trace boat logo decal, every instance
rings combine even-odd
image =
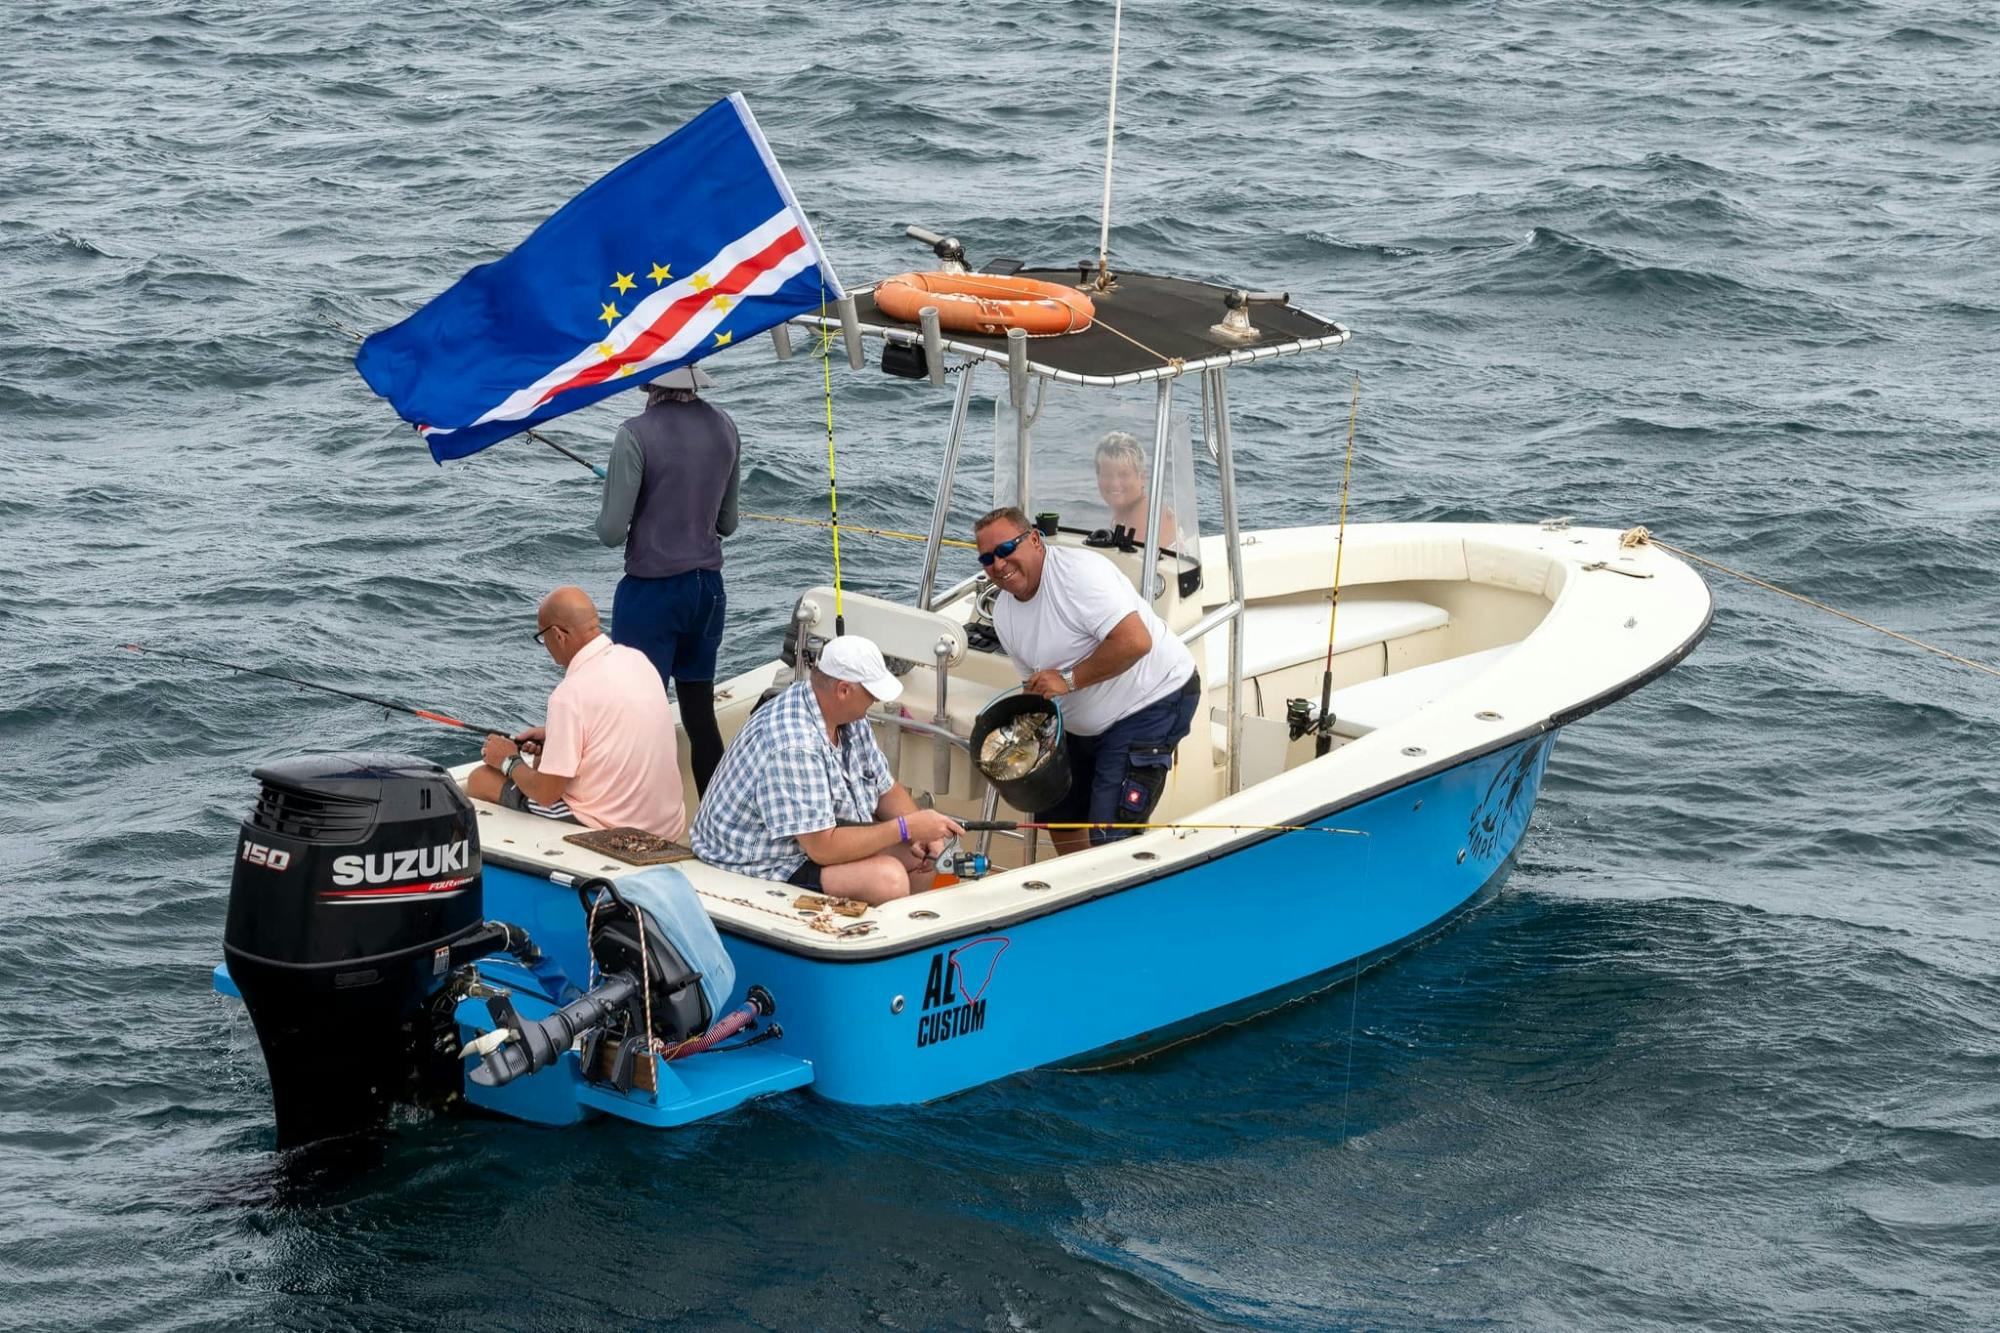
[[[920,1049],[983,1030],[986,1019],[987,994],[999,960],[1011,942],[1004,936],[984,937],[931,956],[917,1028],[916,1044]]]
[[[338,888],[371,885],[401,884],[405,881],[428,879],[470,869],[470,845],[468,840],[460,839],[454,843],[368,855],[350,854],[335,858],[332,864],[332,884]]]
[[[281,872],[289,867],[292,855],[289,851],[270,847],[247,840],[242,844],[241,859],[250,864]]]
[[[1490,860],[1511,845],[1523,829],[1532,810],[1536,779],[1549,748],[1550,738],[1545,737],[1521,746],[1512,759],[1500,766],[1471,818],[1467,839],[1469,851],[1482,861]]]

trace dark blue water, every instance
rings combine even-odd
[[[0,46],[0,601],[0,1325],[43,1328],[857,1326],[1993,1328],[2000,1325],[2000,688],[1741,584],[1720,583],[1714,634],[1683,668],[1566,735],[1510,891],[1455,930],[1348,987],[1114,1074],[1024,1076],[932,1107],[864,1112],[793,1098],[678,1134],[411,1120],[366,1176],[302,1178],[275,1158],[262,1066],[240,1010],[210,996],[233,832],[259,761],[318,748],[383,745],[463,758],[454,737],[329,699],[118,653],[128,639],[251,660],[477,716],[536,716],[551,678],[524,630],[540,593],[572,578],[608,596],[616,561],[590,538],[595,482],[526,442],[441,470],[360,383],[322,316],[376,329],[517,240],[579,187],[732,88],[746,91],[845,275],[858,282],[918,263],[902,223],[952,228],[974,252],[1069,262],[1094,248],[1109,6],[517,3],[306,4],[14,4]],[[1236,377],[1246,498],[1258,525],[1328,521],[1350,372],[1362,378],[1359,517],[1644,522],[1672,540],[1985,660],[1999,659],[2000,15],[1979,3],[1403,3],[1136,4],[1127,9],[1114,257],[1126,264],[1278,288],[1358,329],[1351,351]],[[848,516],[903,527],[923,513],[946,404],[923,387],[837,372]],[[756,346],[714,363],[750,447],[749,506],[810,515],[824,504],[815,374]],[[733,668],[770,656],[790,597],[827,574],[823,533],[752,525],[729,544]],[[908,595],[907,548],[848,542],[854,586]],[[615,409],[565,422],[566,437],[601,451]]]

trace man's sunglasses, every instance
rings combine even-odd
[[[549,627],[537,630],[532,636],[535,643],[539,646],[544,645],[546,635],[558,627],[556,626],[549,626]]]
[[[1029,537],[1031,530],[1023,532],[1008,540],[997,545],[989,552],[979,552],[978,561],[982,567],[990,567],[998,560],[1011,557],[1023,542]]]

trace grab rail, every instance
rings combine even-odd
[[[1234,600],[1218,607],[1191,625],[1179,635],[1181,642],[1190,645],[1210,632],[1240,615],[1245,608],[1241,600]]]

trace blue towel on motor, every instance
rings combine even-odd
[[[735,967],[694,888],[682,873],[670,866],[658,866],[616,881],[617,894],[649,915],[648,928],[661,930],[690,968],[702,974],[700,983],[712,1020],[720,1018],[735,987]]]

